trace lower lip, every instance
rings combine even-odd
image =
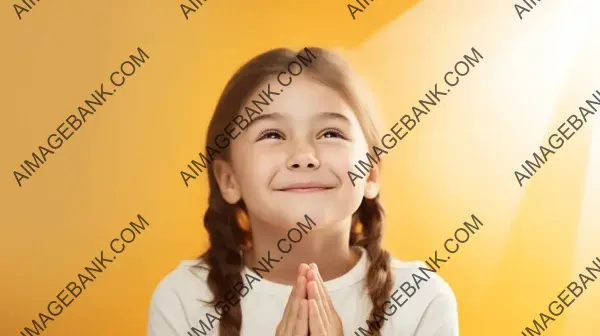
[[[333,188],[295,188],[293,189],[279,190],[284,192],[303,193],[310,193],[326,191],[331,189]]]

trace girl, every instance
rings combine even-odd
[[[336,54],[319,48],[306,48],[297,52],[285,49],[275,49],[259,55],[241,67],[225,87],[208,128],[207,143],[208,177],[210,185],[209,205],[204,217],[204,224],[210,239],[210,248],[196,260],[183,261],[157,285],[150,305],[148,334],[152,336],[245,335],[307,336],[380,335],[457,336],[458,328],[455,296],[446,282],[421,262],[405,262],[394,258],[381,247],[384,212],[379,200],[380,163],[372,168],[364,178],[352,181],[348,172],[380,140],[360,80]]]

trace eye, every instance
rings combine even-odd
[[[330,138],[329,137],[325,135],[333,135],[340,138],[345,139],[344,135],[343,134],[340,130],[332,128],[328,129],[326,129],[322,134],[323,137],[328,138]]]
[[[283,138],[283,135],[279,131],[272,129],[267,129],[259,134],[257,141],[259,141],[265,139],[278,139]]]

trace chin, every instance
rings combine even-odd
[[[334,206],[329,207],[321,205],[304,206],[300,205],[283,210],[279,209],[280,216],[283,218],[283,222],[286,227],[297,227],[298,223],[299,222],[305,225],[310,224],[315,229],[319,229],[326,226],[330,223],[342,220],[348,217],[347,215],[335,213],[340,210]]]

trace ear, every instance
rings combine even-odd
[[[213,162],[213,170],[215,178],[220,190],[223,197],[229,204],[236,204],[241,198],[241,191],[238,184],[232,167],[229,162],[221,159],[215,159]]]
[[[380,167],[376,166],[372,169],[371,169],[367,178],[365,186],[364,197],[368,199],[373,199],[379,194],[380,190],[380,185],[379,187],[380,179],[380,173],[379,168]]]

